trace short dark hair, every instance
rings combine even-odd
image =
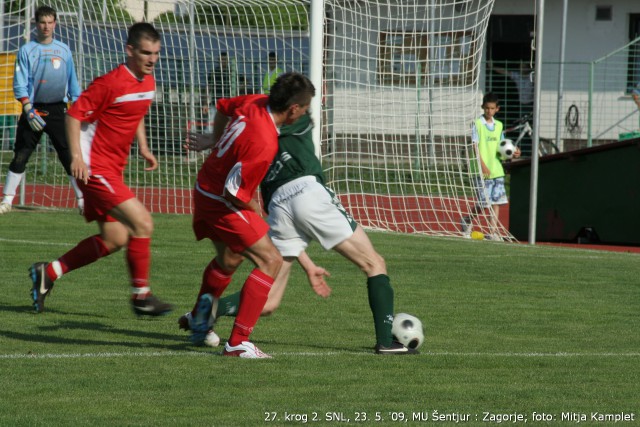
[[[39,22],[40,17],[45,16],[53,16],[55,22],[56,20],[57,22],[57,15],[56,10],[49,6],[40,6],[35,10],[35,14],[34,14],[36,23],[37,22]]]
[[[269,59],[276,59],[276,52],[272,51],[268,54]]]
[[[497,95],[492,92],[488,92],[490,93],[485,94],[483,98],[482,104],[483,106],[487,103],[495,103],[497,107],[498,105],[499,107],[499,99]]]
[[[269,96],[269,106],[275,112],[284,112],[292,105],[297,104],[303,106],[308,105],[315,94],[315,88],[309,78],[297,72],[288,72],[279,76],[271,88]]]
[[[128,32],[128,36],[126,44],[138,48],[142,39],[146,39],[155,42],[160,40],[160,35],[159,33],[152,24],[144,22],[139,22],[134,24],[129,28]]]

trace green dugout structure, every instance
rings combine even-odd
[[[546,156],[539,159],[536,228],[536,241],[552,242],[601,243],[611,245],[629,245],[640,246],[640,156],[640,139],[636,138],[604,145]],[[512,162],[508,167],[511,173],[509,225],[510,231],[519,241],[528,241],[531,167],[530,158]]]

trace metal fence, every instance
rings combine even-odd
[[[564,151],[608,143],[633,136],[640,131],[640,112],[632,97],[632,90],[637,87],[640,81],[640,38],[627,45],[591,62],[543,62],[542,67],[542,83],[540,105],[540,123],[539,136],[553,140]],[[525,75],[529,82],[528,90],[533,91],[533,78],[529,65],[518,62],[503,61],[499,62],[486,63],[485,92],[494,91],[501,99],[501,110],[497,116],[507,127],[523,116],[533,111],[533,103],[521,102],[522,98],[515,74]],[[559,78],[561,65],[563,69],[563,91],[559,93]]]

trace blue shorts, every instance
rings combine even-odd
[[[502,205],[508,203],[505,186],[505,181],[504,177],[500,177],[491,179],[483,179],[478,176],[472,179],[478,203],[481,207],[486,208],[492,205]]]

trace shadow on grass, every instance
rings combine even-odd
[[[114,327],[110,324],[97,321],[77,321],[48,319],[49,325],[36,325],[37,332],[10,330],[0,330],[0,337],[18,341],[36,343],[64,345],[73,345],[97,347],[101,346],[110,347],[115,346],[142,349],[173,350],[188,350],[192,351],[195,347],[188,341],[188,335],[152,332],[143,329],[145,324],[150,321],[159,320],[158,318],[137,318],[132,315],[131,320],[132,325],[140,325],[141,329]],[[19,313],[30,311],[23,306],[0,306],[0,311],[7,311]],[[77,331],[93,332],[102,339],[96,339],[68,336],[82,334]],[[52,310],[57,315],[62,314],[87,316],[81,313],[68,313]],[[108,337],[124,337],[128,339],[119,339],[109,340]],[[33,314],[46,318],[46,314]]]
[[[38,316],[46,316],[48,313],[58,315],[81,316],[87,316],[99,318],[108,318],[108,316],[93,313],[75,312],[64,311],[53,308],[54,309],[45,308],[44,312],[40,313],[35,312],[32,304],[28,303],[24,305],[0,305],[0,311],[3,312],[26,313],[32,314]]]

